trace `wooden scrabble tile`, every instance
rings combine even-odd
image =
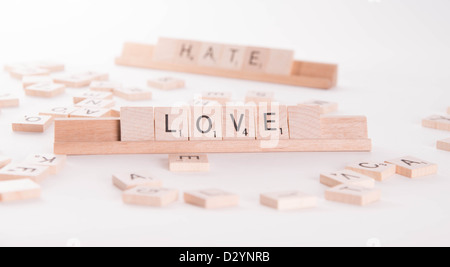
[[[322,115],[321,120],[322,138],[333,139],[364,139],[368,138],[368,134],[367,119],[365,116],[338,116]]]
[[[433,163],[428,162],[411,156],[404,157],[386,161],[386,163],[390,163],[396,165],[396,173],[410,178],[414,178],[426,176],[436,174],[438,170],[438,165]]]
[[[103,92],[89,91],[85,91],[85,92],[77,94],[77,95],[73,97],[73,101],[75,105],[76,104],[83,101],[83,100],[90,99],[113,99],[113,94],[110,92]]]
[[[330,189],[325,192],[325,196],[326,200],[330,201],[343,203],[348,204],[363,206],[379,201],[381,198],[381,190],[377,189],[372,189],[358,186],[354,185],[343,184]]]
[[[50,174],[56,174],[60,172],[64,166],[66,162],[67,158],[68,157],[64,155],[44,154],[30,154],[26,159],[24,163],[32,165],[45,166],[49,167]]]
[[[77,107],[90,108],[107,109],[111,108],[115,105],[115,101],[114,100],[104,99],[86,99],[74,105]]]
[[[239,205],[239,196],[216,189],[205,189],[205,190],[186,192],[184,194],[184,199],[186,203],[201,207],[208,209],[212,209],[233,207]]]
[[[117,82],[105,81],[92,81],[90,85],[90,90],[95,91],[110,92],[114,92],[114,90],[120,89],[122,86],[122,84]]]
[[[3,93],[5,94],[0,94],[0,108],[18,107],[19,105],[19,98],[16,97],[9,93]]]
[[[110,115],[110,109],[92,108],[79,108],[72,112],[69,116],[71,118],[94,118],[109,117]]]
[[[121,141],[155,141],[154,112],[153,107],[122,107],[120,112],[121,124]]]
[[[262,73],[266,71],[266,68],[269,61],[270,53],[270,49],[266,48],[248,47],[247,46],[245,53],[244,61],[243,66],[243,71],[248,72],[260,72]]]
[[[287,191],[285,192],[276,192],[261,194],[260,197],[260,202],[262,205],[270,207],[279,210],[295,210],[299,209],[312,208],[317,206],[317,197],[308,195],[297,191]]]
[[[42,69],[46,70],[50,72],[54,72],[63,71],[65,68],[64,64],[54,62],[46,61],[39,61],[37,62],[27,62],[11,64],[5,65],[5,71],[10,72],[14,70],[15,69],[26,69],[33,68]]]
[[[223,110],[222,105],[211,106],[210,105],[206,106],[191,106],[190,135],[190,140],[196,141],[201,140],[217,140],[221,141],[223,139],[222,118],[223,118],[222,111]]]
[[[196,65],[198,60],[201,47],[202,43],[197,41],[183,40],[178,40],[177,45],[174,56],[174,61],[172,62],[176,64],[189,65]]]
[[[142,88],[136,87],[127,87],[123,88],[117,89],[114,91],[114,95],[129,101],[136,101],[151,100],[152,98],[152,92],[148,90]]]
[[[356,162],[358,163],[351,164],[346,167],[346,169],[368,176],[380,182],[392,176],[396,173],[396,166],[392,164],[387,163],[371,162]]]
[[[156,62],[173,63],[178,46],[178,40],[176,39],[167,38],[161,37],[163,38],[159,38],[158,42],[154,50],[153,55],[153,60]],[[133,49],[129,49],[128,51],[136,50],[141,50],[139,47],[135,48],[134,46]],[[140,57],[142,53],[138,54],[136,55]]]
[[[35,68],[37,67],[33,64],[28,62],[20,62],[22,63],[17,63],[7,64],[4,66],[4,70],[9,73],[10,72],[15,69],[22,69],[31,68]]]
[[[257,134],[257,139],[262,140],[282,140],[289,139],[289,131],[287,115],[287,105],[279,105],[275,103],[265,104],[261,103],[258,107]]]
[[[445,116],[435,115],[424,119],[422,122],[423,127],[431,128],[435,129],[442,130],[450,131],[450,116]]]
[[[207,100],[200,98],[199,98],[191,100],[189,105],[192,106],[213,106],[222,105],[222,104],[216,101],[212,100]]]
[[[30,96],[51,98],[64,93],[66,88],[66,86],[62,84],[44,83],[39,83],[27,87],[25,90],[26,95]]]
[[[11,158],[1,155],[0,156],[0,169],[11,163]]]
[[[260,103],[270,103],[274,101],[274,92],[263,92],[253,91],[249,91],[246,96],[245,101],[247,103],[253,102],[254,103],[258,105]]]
[[[162,184],[162,180],[156,178],[151,174],[146,171],[141,171],[137,172],[131,172],[121,173],[113,175],[113,184],[120,189],[124,191],[131,189],[138,186],[155,187],[161,187],[163,183]]]
[[[18,132],[43,132],[50,127],[54,119],[50,116],[38,115],[36,116],[25,116],[18,120],[13,123],[12,126],[13,131]]]
[[[202,100],[208,100],[217,102],[223,105],[226,105],[226,103],[231,101],[232,95],[232,93],[230,92],[203,92],[202,95]]]
[[[189,119],[190,111],[189,107],[157,107],[154,109],[155,119],[155,141],[188,141],[189,137]]]
[[[265,71],[266,73],[276,75],[281,75],[288,76],[291,74],[294,60],[294,51],[289,50],[271,49],[270,48],[270,53],[267,65]]]
[[[128,190],[123,193],[123,202],[127,204],[136,205],[150,206],[155,207],[164,207],[169,205],[177,201],[179,196],[178,190],[165,188],[160,188],[144,186],[139,186]]]
[[[4,181],[0,182],[0,202],[10,202],[15,201],[32,199],[39,198],[41,193],[40,186],[36,183],[29,179],[20,179],[16,180]]]
[[[69,115],[77,109],[76,107],[56,107],[48,110],[45,110],[39,113],[39,115],[51,116],[53,119],[58,118],[69,118]]]
[[[109,76],[109,75],[105,73],[95,72],[89,71],[91,72],[86,72],[59,77],[54,79],[54,82],[57,83],[66,85],[67,87],[78,88],[85,87],[90,85],[92,81],[103,81],[108,80]]]
[[[290,139],[318,139],[322,137],[321,120],[321,115],[320,106],[316,105],[306,105],[302,104],[297,106],[288,106],[288,119],[289,123]]]
[[[160,38],[154,52],[153,56],[153,60],[157,62],[161,62],[177,64],[182,65],[195,65],[197,62],[202,44],[201,42],[196,41],[184,40],[165,38]]]
[[[219,64],[221,60],[223,52],[225,46],[221,44],[207,43],[202,43],[199,54],[198,60],[197,62],[199,66],[212,67],[219,67]]]
[[[450,139],[444,139],[446,140],[441,140],[437,142],[437,148],[441,150],[448,151],[450,151]]]
[[[256,107],[253,105],[228,105],[224,107],[223,120],[223,128],[224,132],[223,137],[224,140],[252,140],[256,139]]]
[[[24,77],[29,76],[46,76],[50,74],[50,71],[44,69],[33,67],[30,67],[26,68],[22,68],[12,69],[10,72],[11,77],[13,78],[22,80]]]
[[[169,90],[180,89],[185,87],[185,81],[183,80],[171,77],[164,77],[152,80],[148,80],[148,86],[151,87],[164,90]]]
[[[302,104],[313,105],[318,105],[320,106],[321,114],[327,114],[335,112],[337,112],[339,107],[338,103],[325,101],[319,100],[313,100],[304,103]]]
[[[49,76],[24,76],[22,80],[23,88],[25,89],[30,86],[32,85],[39,84],[49,84],[53,83],[53,79]]]
[[[24,163],[20,164],[10,164],[6,166],[0,170],[0,181],[10,180],[14,180],[28,178],[38,183],[42,181],[47,178],[50,173],[50,168],[47,166],[41,166]]]
[[[175,172],[209,172],[210,167],[207,155],[193,154],[191,155],[187,154],[182,155],[169,155],[169,167],[170,171]]]
[[[220,59],[219,66],[220,68],[234,70],[238,71],[242,70],[246,51],[246,47],[242,46],[235,46],[225,45],[223,48],[221,60]]]
[[[344,170],[330,173],[324,173],[320,175],[320,180],[321,184],[331,187],[334,187],[343,184],[347,184],[354,185],[367,188],[373,188],[375,185],[375,180],[372,178],[363,174],[350,170]]]
[[[32,63],[32,64],[39,68],[48,70],[49,71],[53,73],[53,72],[57,72],[64,71],[65,69],[65,65],[61,63],[54,62],[48,61],[39,61],[37,62]]]

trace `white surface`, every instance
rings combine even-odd
[[[60,174],[44,181],[42,200],[0,205],[0,245],[85,245],[282,246],[338,245],[364,246],[368,245],[450,245],[450,179],[449,152],[439,151],[434,148],[436,140],[450,137],[450,133],[421,128],[420,123],[422,118],[435,113],[444,113],[450,102],[448,63],[450,59],[450,18],[448,14],[450,2],[446,0],[378,1],[351,0],[281,1],[210,1],[60,1],[0,1],[0,66],[12,62],[45,59],[63,61],[70,72],[91,69],[110,72],[112,80],[144,87],[147,79],[171,73],[113,66],[113,59],[120,54],[122,43],[133,40],[151,42],[162,36],[295,49],[297,59],[340,63],[339,88],[328,91],[182,74],[175,76],[187,79],[188,89],[169,92],[154,91],[154,101],[135,104],[157,105],[190,100],[195,93],[212,90],[232,91],[235,100],[242,100],[248,90],[275,91],[278,100],[291,104],[316,98],[340,102],[342,114],[368,115],[369,133],[374,142],[373,153],[317,153],[210,155],[211,172],[206,174],[175,174],[169,172],[167,156],[158,155],[100,156],[69,157],[67,166]],[[383,190],[382,202],[363,208],[326,202],[323,198],[325,187],[319,184],[319,172],[335,171],[354,161],[367,160],[382,161],[405,155],[412,155],[440,164],[439,175],[415,180],[397,176],[377,186]],[[165,186],[183,191],[215,187],[240,194],[242,200],[239,208],[217,211],[206,211],[180,202],[166,209],[156,209],[122,205],[121,192],[112,185],[112,173],[145,168],[164,180]],[[66,95],[49,100],[25,97],[21,85],[2,72],[0,76],[1,90],[17,92],[21,97],[21,107],[16,109],[3,109],[0,115],[0,152],[14,158],[14,163],[24,160],[29,153],[52,153],[52,128],[44,134],[11,133],[11,122],[18,116],[34,113],[53,105],[71,105],[71,96],[78,90],[69,90]],[[320,197],[319,207],[311,210],[282,213],[258,205],[259,193],[297,189]]]
[[[39,189],[40,187],[38,184],[33,181],[29,179],[16,179],[18,180],[14,180],[4,181],[0,182],[0,192],[1,194],[6,193],[17,192],[30,190]]]

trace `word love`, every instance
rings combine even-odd
[[[280,105],[276,103],[262,103],[257,106],[252,104],[238,105],[228,105],[224,106],[216,104],[201,106],[159,107],[154,108],[150,107],[124,107],[121,111],[121,141],[177,141],[226,140],[273,140],[302,139],[339,138],[367,138],[366,117],[355,117],[323,116],[318,105],[303,104],[295,106]]]

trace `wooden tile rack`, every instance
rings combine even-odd
[[[245,66],[243,69],[223,68],[199,64],[187,64],[181,61],[160,61],[155,60],[155,54],[161,44],[156,45],[133,43],[125,43],[123,48],[122,55],[115,60],[116,64],[124,66],[146,68],[170,71],[183,72],[205,75],[247,80],[296,86],[324,89],[331,89],[337,85],[338,66],[334,64],[328,64],[294,60],[290,63],[287,75],[275,72],[253,71],[245,71]],[[191,41],[198,45],[205,45],[206,43]],[[286,56],[279,56],[280,60],[286,61]],[[270,51],[272,49],[260,48],[260,51]],[[274,49],[275,53],[281,51]],[[278,65],[285,64],[284,61]],[[164,48],[161,50],[168,50]],[[276,61],[274,65],[277,65]]]

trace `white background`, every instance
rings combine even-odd
[[[118,105],[166,105],[178,101],[188,101],[197,93],[207,90],[232,91],[235,100],[242,100],[248,90],[276,91],[276,99],[289,105],[315,98],[340,102],[340,114],[367,115],[369,120],[369,132],[374,144],[373,153],[311,153],[210,155],[211,172],[204,174],[175,174],[168,172],[166,155],[90,156],[70,157],[66,169],[44,182],[42,200],[0,205],[0,245],[65,246],[70,239],[80,240],[81,245],[128,246],[365,246],[369,239],[375,238],[385,246],[450,245],[450,196],[449,165],[450,153],[434,149],[436,140],[450,137],[450,133],[421,128],[421,118],[434,114],[444,114],[450,103],[449,76],[450,49],[450,2],[446,0],[385,0],[375,1],[353,0],[292,0],[162,1],[136,0],[118,1],[0,0],[0,65],[13,62],[45,59],[65,62],[68,71],[97,70],[109,72],[112,79],[131,85],[145,86],[146,79],[171,73],[114,66],[114,58],[119,55],[124,41],[139,41],[153,43],[161,36],[250,45],[295,49],[297,59],[338,63],[340,67],[339,86],[331,91],[266,84],[184,74],[175,74],[188,82],[188,89],[170,92],[154,91],[154,101],[141,103],[129,103],[118,100]],[[367,160],[382,161],[406,155],[412,155],[440,164],[439,175],[413,180],[398,176],[377,185],[383,192],[382,202],[362,208],[327,202],[323,199],[325,187],[318,182],[320,172],[339,170],[352,161]],[[242,199],[239,208],[210,211],[179,203],[164,209],[129,206],[122,204],[120,191],[111,185],[111,174],[128,170],[148,170],[164,180],[166,186],[186,190],[216,187],[238,193]],[[18,81],[0,72],[0,90],[17,93],[21,100],[20,108],[4,109],[0,115],[0,152],[20,163],[29,153],[52,152],[53,127],[43,134],[12,133],[11,122],[17,117],[38,112],[47,107],[70,105],[75,89],[68,90],[66,95],[49,100],[25,97]],[[258,205],[258,195],[264,191],[297,189],[320,197],[319,207],[315,209],[282,213]]]

